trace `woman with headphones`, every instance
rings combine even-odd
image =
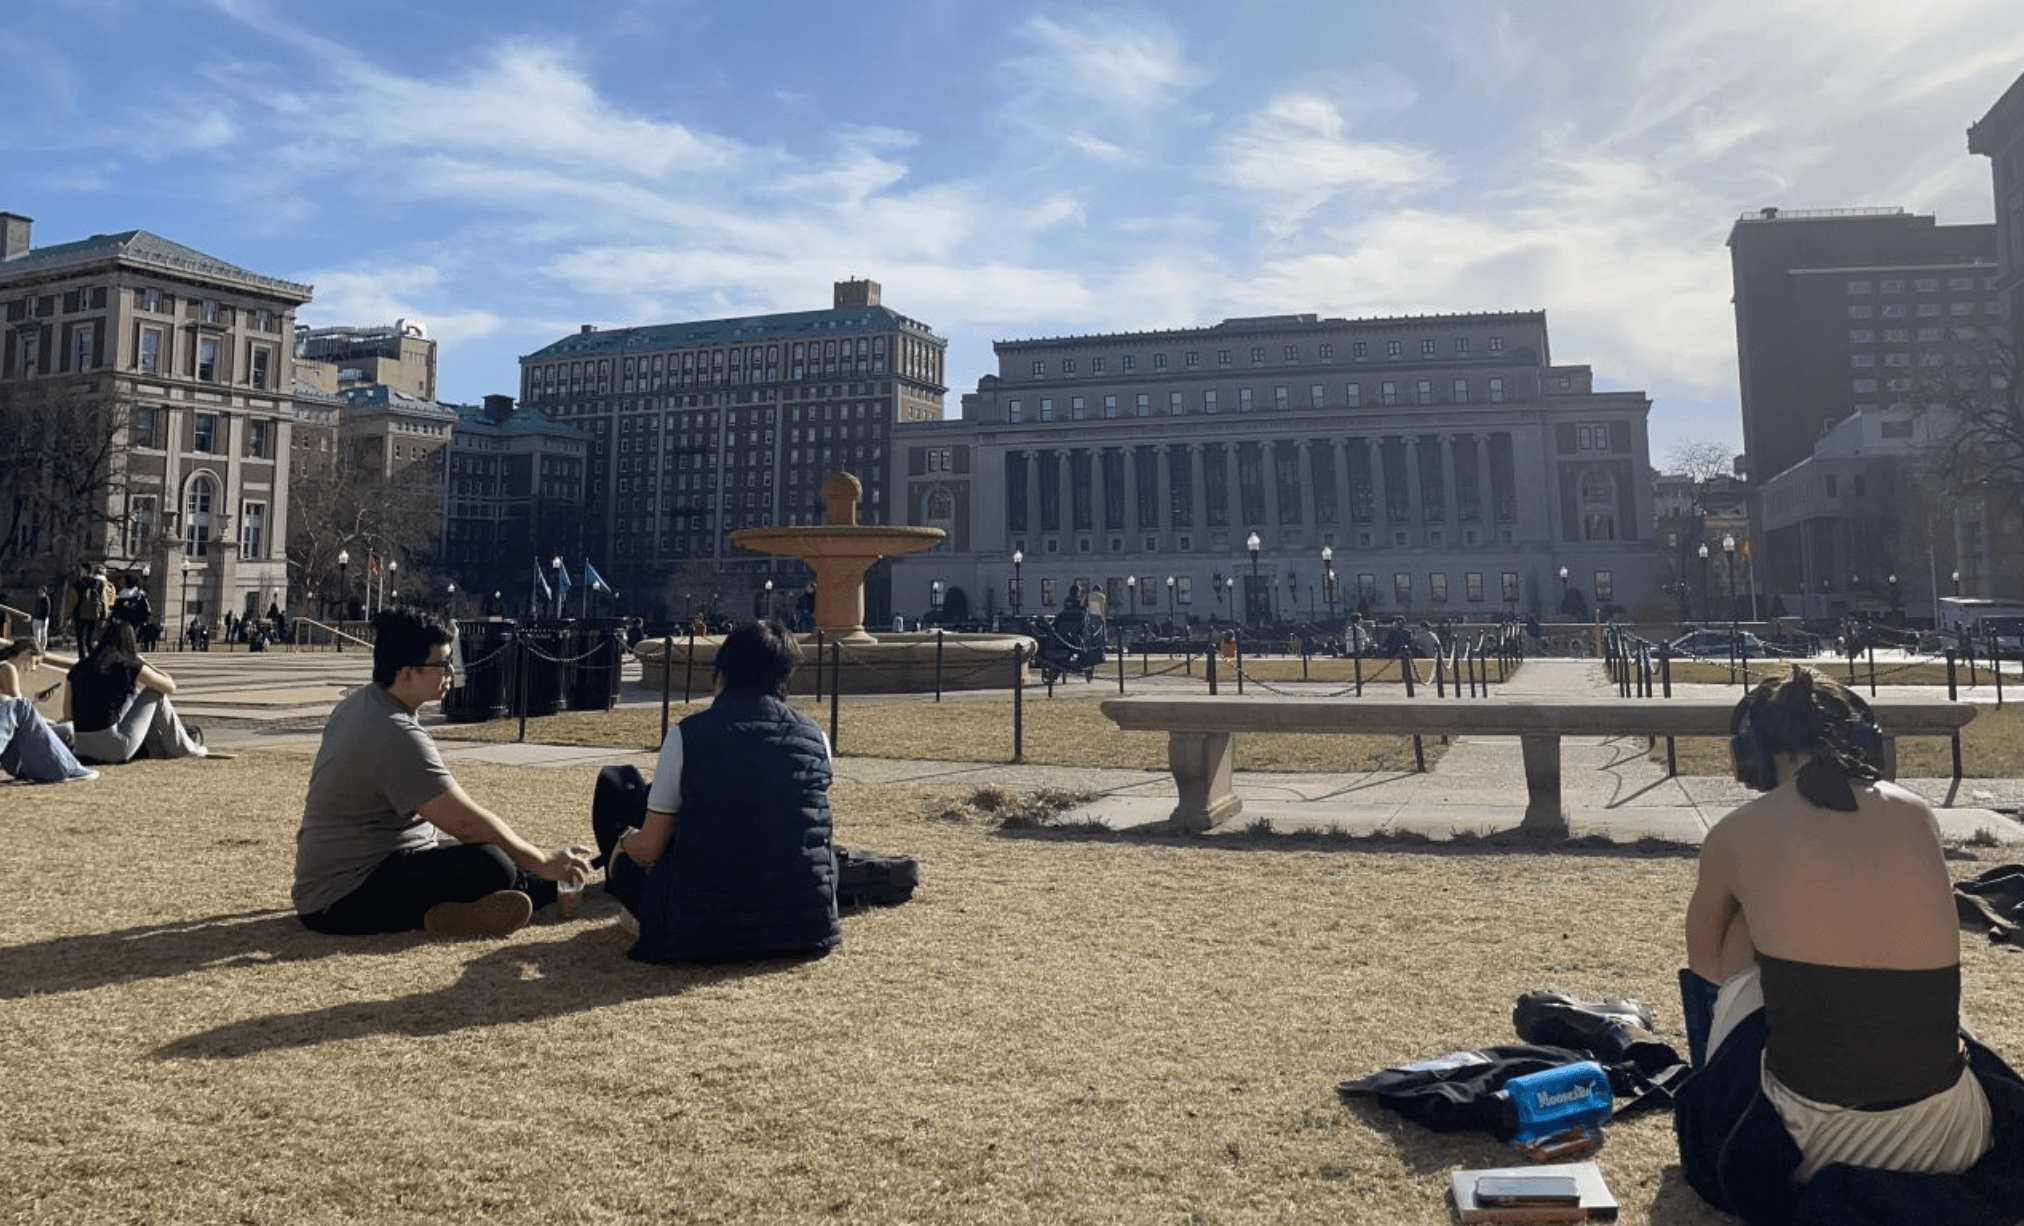
[[[2017,1158],[1991,1152],[1999,1121],[2024,1115],[2024,1082],[1961,1029],[1959,926],[1935,815],[1922,798],[1881,779],[1883,736],[1867,703],[1824,675],[1796,666],[1754,688],[1731,716],[1731,750],[1737,779],[1762,794],[1720,819],[1706,835],[1685,926],[1688,967],[1680,974],[1694,1074],[1675,1102],[1684,1175],[1707,1200],[1752,1222],[1813,1218],[1845,1221],[1839,1199],[1856,1186],[1864,1203],[1902,1193],[1915,1221],[1966,1221],[1977,1215],[1946,1197],[1971,1195],[1987,1202],[1995,1221],[2014,1222],[2024,1185],[1989,1188],[1974,1181]]]

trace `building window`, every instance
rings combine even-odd
[[[1008,402],[1007,420],[1012,423],[1019,423],[1023,421],[1023,402],[1018,399],[1013,399]]]
[[[246,437],[246,456],[253,458],[268,458],[268,434],[270,422],[258,420],[247,421]]]
[[[1433,384],[1431,380],[1418,380],[1416,386],[1416,403],[1423,405],[1430,405],[1434,403],[1432,388]]]
[[[1850,294],[1866,294],[1871,292],[1871,283],[1867,280],[1851,280],[1846,283],[1846,292]]]
[[[1465,599],[1471,603],[1482,603],[1484,599],[1484,590],[1483,575],[1479,572],[1465,572]]]
[[[218,370],[219,341],[214,338],[201,338],[198,342],[198,357],[197,376],[200,381],[217,382]]]
[[[134,447],[151,449],[160,447],[161,410],[154,408],[138,408],[133,411],[132,422],[132,432]]]
[[[1606,473],[1595,469],[1581,474],[1578,490],[1583,540],[1604,541],[1616,539],[1617,508],[1614,483]]]
[[[1141,418],[1150,417],[1150,396],[1146,393],[1138,393],[1135,397],[1135,415]]]
[[[1167,355],[1164,353],[1156,353],[1154,356],[1154,365],[1155,369],[1163,370],[1168,367]]]
[[[1323,343],[1318,346],[1318,356],[1320,361],[1327,362],[1332,361],[1333,357],[1333,345],[1329,343]]]
[[[1103,396],[1103,416],[1107,419],[1115,419],[1118,415],[1118,402],[1115,394]]]
[[[1386,342],[1386,348],[1387,356],[1391,358],[1397,358],[1402,356],[1402,342],[1398,340],[1390,340]]]
[[[199,453],[214,453],[218,418],[216,414],[199,413],[194,416],[193,441],[192,451]]]
[[[1347,406],[1351,408],[1360,408],[1362,404],[1361,385],[1353,382],[1345,384],[1345,401]]]
[[[1039,421],[1048,422],[1053,420],[1053,398],[1042,398],[1039,403]]]
[[[258,502],[247,502],[242,504],[241,544],[243,558],[256,559],[265,557],[263,550],[265,537],[264,530],[266,505]]]
[[[1274,406],[1276,410],[1285,411],[1290,407],[1290,389],[1283,385],[1277,385],[1273,389]]]
[[[1262,347],[1252,347],[1249,352],[1250,360],[1254,366],[1264,364],[1265,360],[1265,349]]]
[[[216,491],[214,483],[208,476],[197,476],[189,485],[186,503],[186,523],[185,554],[194,557],[202,557],[207,555],[211,529],[211,514]]]
[[[1081,396],[1071,397],[1071,420],[1083,421],[1086,417],[1086,398]]]
[[[1432,602],[1438,604],[1445,604],[1448,599],[1448,575],[1444,572],[1431,572],[1429,576],[1429,595]]]
[[[1505,338],[1500,335],[1493,335],[1488,340],[1488,350],[1492,353],[1501,353],[1505,351]]]
[[[142,310],[154,313],[158,313],[164,310],[164,294],[158,289],[148,288],[140,292]]]
[[[1423,356],[1434,356],[1436,353],[1436,340],[1430,338],[1421,340],[1421,352]]]
[[[1309,389],[1310,408],[1321,409],[1325,404],[1325,387],[1320,384],[1312,384]]]
[[[1605,603],[1613,600],[1613,579],[1612,572],[1605,570],[1598,570],[1593,573],[1593,583],[1595,599],[1598,603]]]
[[[1469,402],[1468,384],[1466,379],[1455,379],[1452,384],[1451,395],[1452,403],[1465,404]]]
[[[143,557],[151,547],[155,532],[157,505],[155,496],[141,496],[133,499],[130,505],[128,522],[125,529],[125,551],[128,557]]]
[[[1044,360],[1033,360],[1031,364],[1031,375],[1034,377],[1044,377],[1046,370],[1046,364]]]
[[[1042,606],[1047,607],[1054,607],[1058,602],[1058,580],[1051,578],[1042,578],[1041,585]],[[1055,547],[1055,542],[1049,541],[1049,548],[1051,552]]]
[[[221,316],[221,310],[220,303],[216,300],[206,299],[200,301],[200,317],[203,323],[215,324],[220,322]]]
[[[1207,414],[1214,414],[1219,411],[1218,392],[1212,388],[1203,392],[1203,411]]]
[[[1076,374],[1076,360],[1071,358],[1061,360],[1061,373],[1065,376]]]
[[[1500,377],[1490,377],[1488,381],[1488,398],[1493,403],[1502,403],[1505,399],[1504,380]]]
[[[1179,416],[1185,414],[1184,393],[1177,391],[1169,392],[1168,412],[1170,416]]]
[[[249,367],[251,385],[258,390],[270,388],[272,353],[271,347],[264,345],[255,345],[251,347]]]
[[[1352,356],[1356,359],[1360,360],[1366,358],[1367,354],[1367,345],[1363,342],[1352,342]]]
[[[1397,382],[1387,380],[1382,382],[1380,386],[1381,398],[1381,404],[1385,406],[1396,406],[1398,402]]]
[[[1121,358],[1121,369],[1128,372],[1135,369],[1135,355],[1123,355]]]
[[[1253,389],[1247,387],[1239,388],[1239,399],[1238,412],[1247,413],[1254,411]]]
[[[1453,350],[1456,355],[1467,355],[1470,351],[1470,338],[1466,337],[1456,337],[1453,341]]]
[[[1411,607],[1413,585],[1411,573],[1407,572],[1394,572],[1394,598],[1396,603],[1402,607]]]

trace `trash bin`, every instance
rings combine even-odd
[[[513,715],[542,716],[555,714],[563,708],[567,680],[569,633],[567,625],[520,626],[513,654],[516,662],[508,700]]]
[[[515,623],[509,620],[486,619],[457,622],[461,668],[457,684],[443,697],[442,708],[445,718],[452,722],[469,723],[501,718],[506,714],[509,693],[513,678]]]
[[[568,655],[572,658],[573,675],[568,687],[569,707],[574,710],[610,710],[616,703],[623,652],[618,633],[623,621],[613,618],[582,619],[574,623],[570,634]]]

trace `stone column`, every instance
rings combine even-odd
[[[1058,465],[1057,490],[1062,535],[1066,537],[1078,532],[1074,516],[1074,476],[1073,451],[1063,448],[1053,452],[1054,462]]]
[[[1456,467],[1454,448],[1455,440],[1453,435],[1442,435],[1439,439],[1442,463],[1445,520],[1447,524],[1458,529],[1460,522]],[[1456,537],[1449,543],[1458,544],[1460,539],[1458,531]]]
[[[1483,525],[1483,540],[1485,544],[1496,543],[1499,539],[1496,530],[1496,505],[1494,483],[1492,479],[1490,453],[1490,437],[1486,434],[1474,435],[1477,453],[1478,522]]]
[[[1041,530],[1039,461],[1041,453],[1036,450],[1029,450],[1024,452],[1026,470],[1025,475],[1027,516],[1026,521],[1026,532],[1030,538],[1037,537]],[[1029,540],[1029,546],[1035,543]]]
[[[1238,444],[1233,438],[1222,443],[1229,525],[1233,534],[1241,530],[1247,535],[1251,527],[1246,525],[1241,494],[1241,476],[1238,455]]]
[[[1330,441],[1334,451],[1334,463],[1337,486],[1337,504],[1336,524],[1346,528],[1354,522],[1353,491],[1349,461],[1349,443],[1347,439],[1338,438]]]
[[[1314,533],[1314,538],[1317,542],[1320,538],[1316,514],[1316,496],[1312,474],[1311,455],[1311,439],[1301,439],[1296,442],[1296,470],[1301,490],[1301,505],[1303,517],[1303,525]]]
[[[1188,448],[1194,530],[1199,533],[1207,530],[1208,525],[1204,451],[1202,443],[1189,443]]]
[[[1262,439],[1259,444],[1261,451],[1261,473],[1264,502],[1264,516],[1268,527],[1276,531],[1281,524],[1277,475],[1277,439]]]
[[[1367,439],[1371,478],[1374,522],[1383,531],[1376,543],[1382,546],[1390,543],[1387,481],[1385,471],[1385,439],[1379,436]]]
[[[1107,486],[1105,470],[1105,460],[1109,449],[1098,447],[1090,450],[1092,514],[1092,532],[1098,534],[1103,534],[1110,530],[1107,517]]]
[[[1407,490],[1408,515],[1407,522],[1415,528],[1423,528],[1425,523],[1422,505],[1422,492],[1419,468],[1419,435],[1407,435],[1404,439],[1404,462]]]
[[[1124,529],[1128,534],[1139,532],[1137,484],[1137,468],[1138,448],[1134,445],[1122,448],[1122,483],[1124,502]],[[1135,550],[1140,546],[1136,539],[1127,541],[1128,549]]]
[[[1171,445],[1157,445],[1155,449],[1157,488],[1157,499],[1155,509],[1156,527],[1163,533],[1172,531],[1172,498],[1173,466]],[[1162,549],[1167,546],[1163,540]]]

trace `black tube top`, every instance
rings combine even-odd
[[[1788,1089],[1815,1101],[1871,1110],[1891,1109],[1922,1100],[1955,1084],[1965,1061],[1959,1034],[1960,966],[1918,970],[1840,967],[1786,960],[1758,953],[1767,1024],[1766,1067]]]

